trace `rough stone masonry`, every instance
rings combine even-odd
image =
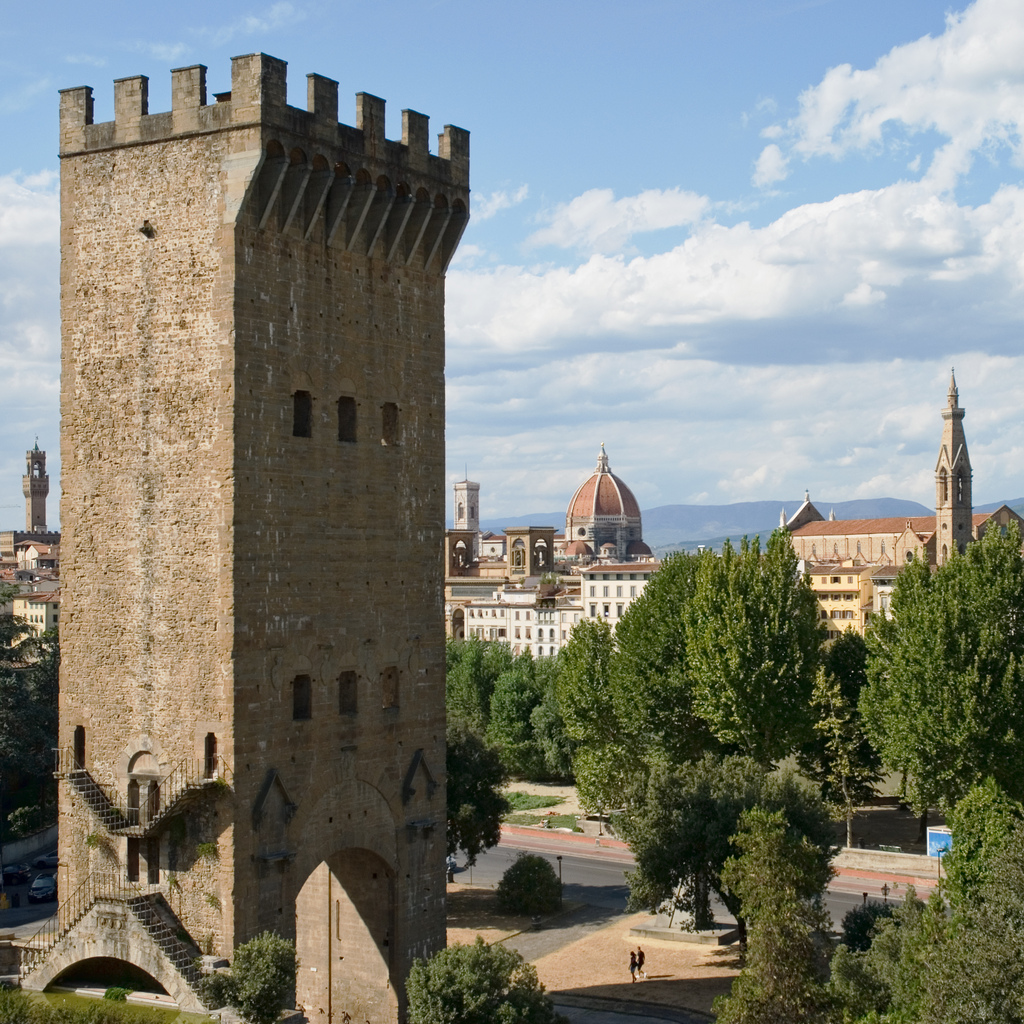
[[[205,66],[172,71],[173,110],[150,115],[146,77],[116,81],[113,122],[94,124],[91,88],[62,91],[60,127],[62,231],[62,603],[60,894],[94,908],[73,923],[69,910],[38,944],[23,983],[38,988],[86,955],[124,958],[169,981],[183,1003],[195,1002],[190,958],[198,951],[223,954],[267,928],[297,940],[297,1002],[318,1019],[401,1020],[409,963],[444,945],[445,760],[442,565],[444,498],[444,274],[468,219],[468,132],[447,125],[432,156],[426,116],[405,110],[401,142],[385,139],[385,101],[359,93],[355,128],[338,122],[338,83],[310,74],[307,111],[286,105],[286,63],[257,53],[232,60],[231,90],[207,102]]]

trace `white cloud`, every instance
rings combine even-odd
[[[477,220],[485,220],[489,219],[502,210],[510,208],[523,202],[528,196],[528,186],[524,184],[514,191],[500,190],[487,194],[474,197],[472,208],[472,216]]]
[[[841,195],[827,202],[798,206],[762,228],[743,223],[728,227],[708,218],[695,225],[682,245],[652,256],[593,255],[573,267],[503,266],[449,274],[449,343],[482,359],[501,353],[569,351],[582,345],[619,346],[624,337],[661,338],[661,344],[714,347],[715,332],[740,323],[761,324],[770,337],[794,318],[837,318],[837,326],[887,300],[915,308],[911,319],[884,327],[890,340],[897,333],[912,345],[925,345],[929,330],[941,323],[940,337],[950,340],[958,323],[969,330],[978,319],[1020,327],[1024,314],[1018,295],[1024,287],[1024,189],[1008,186],[977,207],[961,206],[951,197],[937,197],[921,183],[903,182],[880,189]],[[858,343],[860,352],[882,342],[868,333]],[[735,358],[764,359],[760,346]],[[629,198],[601,209],[630,208]],[[589,221],[592,238],[602,222],[597,216]],[[791,348],[804,344],[798,331],[788,343]]]
[[[194,34],[218,46],[225,44],[236,38],[266,33],[286,28],[304,20],[305,12],[294,4],[284,1],[273,4],[264,10],[245,14],[222,26],[193,29]]]
[[[756,162],[752,182],[756,187],[764,188],[785,179],[788,173],[788,159],[783,154],[779,146],[773,143],[768,145],[763,149]]]
[[[678,188],[666,190],[653,189],[616,200],[611,189],[593,189],[558,207],[548,216],[548,225],[531,235],[526,243],[532,246],[551,245],[600,253],[614,252],[623,247],[634,234],[695,224],[705,216],[710,206],[709,198]]]
[[[800,95],[800,112],[786,127],[793,151],[805,157],[826,156],[840,158],[851,152],[883,150],[892,131],[919,133],[933,131],[948,140],[936,150],[926,174],[935,189],[950,189],[970,167],[975,153],[984,148],[1007,148],[1018,163],[1024,161],[1024,8],[1018,0],[978,0],[962,12],[947,14],[945,32],[935,37],[929,36],[895,47],[868,69],[855,69],[847,63],[830,69],[819,83]]]

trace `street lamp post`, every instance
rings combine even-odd
[[[555,855],[558,863],[559,876],[560,892],[560,898],[559,903],[561,908],[563,904],[562,875],[562,855]]]

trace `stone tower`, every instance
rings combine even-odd
[[[942,409],[943,427],[942,439],[936,467],[936,562],[942,566],[954,549],[962,553],[973,536],[972,472],[963,427],[964,409],[959,406],[955,374],[951,373],[946,407]]]
[[[26,531],[36,533],[46,533],[46,501],[49,491],[49,479],[46,469],[46,452],[39,449],[37,440],[34,448],[26,452],[26,473],[23,478],[23,491],[26,501]]]
[[[479,532],[479,483],[466,480],[454,483],[454,530],[459,531]]]
[[[286,104],[286,63],[256,53],[232,60],[231,89],[207,101],[205,66],[172,71],[172,111],[150,115],[146,77],[123,78],[114,84],[115,121],[94,125],[91,88],[66,89],[61,95],[63,580],[60,734],[60,885],[75,903],[34,946],[24,982],[40,988],[86,954],[127,960],[156,977],[186,1007],[195,1004],[193,958],[201,951],[223,954],[267,928],[295,939],[301,964],[295,997],[311,1019],[399,1021],[409,963],[445,944],[444,669],[441,547],[444,523],[444,276],[468,218],[468,132],[447,125],[432,156],[426,116],[406,109],[401,142],[385,139],[385,101],[359,93],[355,128],[338,122],[338,83],[310,74],[306,111]]]

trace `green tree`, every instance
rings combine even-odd
[[[956,805],[947,820],[953,835],[953,849],[942,858],[946,874],[945,891],[954,909],[963,909],[980,901],[982,894],[990,885],[994,869],[1001,858],[1005,857],[1012,836],[1024,820],[1024,806],[1009,797],[991,777],[970,790]]]
[[[214,1002],[231,1003],[249,1024],[274,1024],[282,1007],[293,1000],[297,965],[294,944],[271,932],[265,932],[235,948],[230,977],[210,985],[203,996]]]
[[[562,712],[566,735],[574,742],[573,771],[580,800],[585,807],[600,810],[623,805],[645,773],[629,716],[630,706],[618,689],[612,670],[614,643],[609,627],[601,620],[585,619],[576,625],[560,656],[561,666],[556,692]]]
[[[754,807],[742,813],[734,843],[739,853],[724,864],[721,877],[728,890],[740,899],[749,930],[745,965],[733,984],[731,995],[717,999],[714,1008],[719,1024],[766,1024],[770,1022],[826,1022],[830,1015],[831,1002],[824,981],[824,959],[815,946],[815,934],[826,932],[829,923],[822,899],[832,871],[821,859],[820,850],[804,835],[796,835],[788,828],[785,813]]]
[[[971,900],[965,900],[952,916],[937,893],[924,905],[911,891],[903,905],[892,910],[892,920],[876,922],[876,935],[867,951],[859,954],[841,946],[833,958],[831,988],[843,1010],[844,1020],[867,1024],[924,1024],[939,1020],[945,1024],[1018,1024],[1024,1020],[1024,824],[1018,824],[991,865],[991,874]]]
[[[475,734],[459,724],[449,724],[447,731],[447,852],[452,855],[460,848],[466,852],[469,864],[474,864],[480,852],[497,845],[500,840],[500,820],[511,808],[500,790],[506,780],[506,773],[498,753]]]
[[[561,659],[545,659],[538,664],[536,670],[543,685],[541,702],[531,711],[530,720],[534,740],[543,759],[545,777],[553,779],[572,779],[573,742],[567,734],[557,694],[557,684]]]
[[[561,885],[550,862],[542,856],[521,852],[503,874],[496,891],[496,897],[500,908],[509,913],[536,915],[550,913],[558,909],[561,899]]]
[[[749,757],[707,755],[701,761],[683,767],[672,774],[653,778],[642,803],[623,817],[620,827],[634,854],[636,869],[628,878],[630,889],[629,907],[634,910],[655,909],[668,903],[684,914],[684,925],[696,931],[711,928],[714,922],[710,900],[714,892],[745,929],[741,899],[722,882],[721,873],[725,862],[737,852],[733,842],[743,812],[756,806],[783,811],[794,834],[805,836],[817,850],[823,874],[833,856],[832,825],[818,791],[786,774],[769,776]]]
[[[900,572],[893,591],[891,619],[877,619],[867,638],[871,656],[868,668],[869,681],[860,702],[866,730],[888,769],[905,775],[907,796],[920,813],[937,804],[950,809],[975,784],[990,775],[1013,799],[1024,799],[1024,615],[1024,560],[1015,523],[1003,535],[994,528],[932,573],[922,561],[914,561]]]
[[[659,571],[653,575],[638,598],[631,603],[616,627],[615,640],[617,653],[614,663],[615,688],[633,723],[637,742],[643,745],[645,761],[670,768],[691,760],[716,746],[705,721],[695,713],[693,683],[688,672],[686,619],[684,613],[694,591],[699,559],[682,552],[666,556]]]
[[[19,666],[31,657],[32,650],[32,629],[22,617],[0,612],[0,670],[6,667]],[[0,583],[0,609],[9,604],[21,593],[18,587]]]
[[[541,704],[544,696],[543,685],[536,677],[532,656],[526,654],[516,658],[513,666],[498,677],[491,696],[487,741],[499,749],[505,768],[514,775],[536,778],[544,776],[544,752],[535,738],[531,717],[533,710]]]
[[[461,642],[449,641],[446,647],[446,707],[449,720],[462,724],[481,735],[485,734],[488,724],[491,698],[497,678],[512,667],[514,658],[507,643],[485,642],[476,637]]]
[[[803,747],[798,758],[801,769],[821,786],[826,799],[841,810],[847,826],[846,846],[853,846],[853,822],[855,808],[874,795],[874,784],[880,779],[880,761],[864,732],[857,706],[859,692],[866,678],[866,647],[862,638],[848,630],[831,643],[825,655],[825,664],[818,668],[810,705],[814,716],[814,739]],[[833,666],[838,666],[841,673],[844,661],[854,669],[837,675]]]
[[[688,664],[694,683],[694,708],[721,742],[734,745],[766,768],[801,745],[810,735],[810,701],[823,633],[818,624],[816,601],[807,579],[799,575],[796,556],[787,532],[776,529],[762,553],[758,538],[751,543],[744,538],[738,552],[726,541],[721,557],[707,551],[699,558],[694,577],[694,595],[685,607]]]
[[[426,960],[418,959],[413,963],[406,985],[409,1024],[565,1024],[565,1019],[557,1014],[538,979],[535,968],[524,961],[520,954],[499,944],[487,945],[480,936],[473,945],[454,943]]]

